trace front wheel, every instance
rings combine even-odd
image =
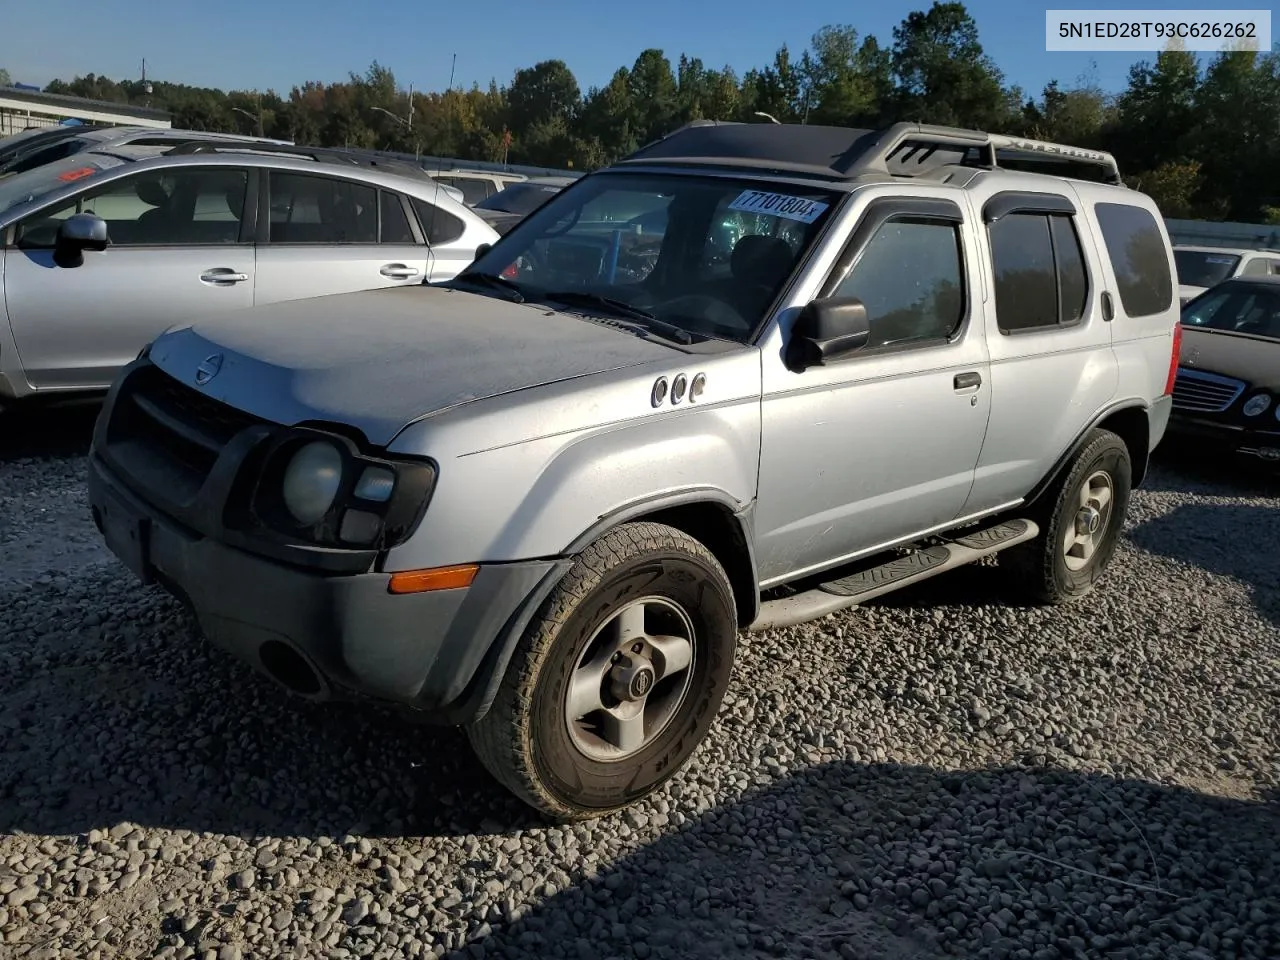
[[[1055,488],[1048,494],[1033,519],[1041,526],[1040,536],[1011,548],[1001,555],[1000,565],[1008,569],[1015,583],[1035,600],[1053,605],[1080,599],[1090,592],[1114,555],[1125,519],[1131,489],[1132,467],[1127,446],[1118,435],[1098,428],[1091,433],[1084,446]]]
[[[624,523],[587,547],[550,596],[520,642],[490,710],[467,730],[473,749],[491,774],[524,801],[552,817],[569,820],[600,816],[627,806],[654,791],[684,765],[709,729],[729,681],[736,647],[737,622],[733,591],[722,566],[705,546],[677,529],[655,522]]]

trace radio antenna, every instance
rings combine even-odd
[[[441,190],[440,176],[442,175],[444,158],[437,155],[436,160],[435,190],[432,207],[431,220],[428,229],[428,245],[429,249],[432,242],[431,238],[435,236],[435,222],[439,208],[438,203]],[[451,93],[455,75],[457,54],[452,54],[452,60],[449,81],[444,98],[446,110],[446,129],[449,133],[453,133],[452,120]],[[428,270],[424,283],[429,281],[431,271]]]

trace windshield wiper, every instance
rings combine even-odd
[[[650,330],[678,343],[688,345],[693,343],[693,336],[683,328],[658,319],[651,313],[621,300],[594,293],[573,290],[549,292],[542,295],[544,299],[556,301],[567,305],[591,308],[635,321],[642,329]]]
[[[497,290],[501,290],[510,294],[510,299],[518,303],[523,303],[526,299],[523,290],[519,284],[504,277],[477,271],[464,271],[442,285],[443,286],[458,282],[470,283],[480,286],[486,286]]]

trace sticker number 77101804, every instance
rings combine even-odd
[[[745,190],[729,205],[728,209],[742,212],[766,214],[806,223],[813,223],[830,205],[824,202],[791,195],[754,190]]]

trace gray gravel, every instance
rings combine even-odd
[[[42,450],[39,443],[0,450],[0,958],[200,958],[501,956],[929,958],[940,957],[1280,957],[1280,499],[1266,488],[1161,466],[1135,501],[1128,538],[1104,584],[1085,607],[1063,611],[1011,606],[990,566],[968,568],[878,605],[747,640],[720,723],[692,766],[654,799],[610,821],[549,829],[488,780],[455,732],[412,725],[374,710],[296,702],[202,642],[178,607],[157,590],[140,588],[98,545],[83,498],[83,422],[76,421]]]

